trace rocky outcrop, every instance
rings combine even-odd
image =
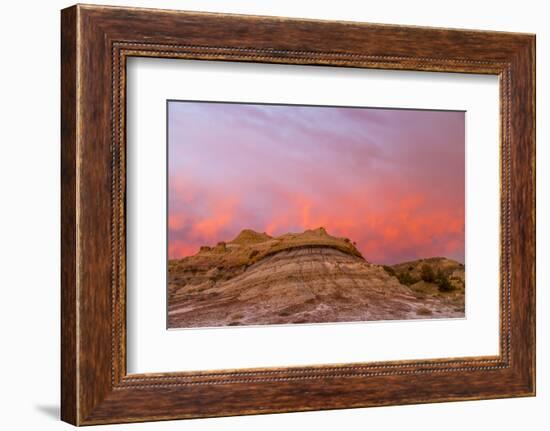
[[[419,299],[409,287],[402,284],[381,266],[367,262],[349,239],[330,236],[322,227],[299,234],[286,234],[275,238],[246,229],[232,241],[209,248],[203,247],[196,255],[169,262],[168,326],[172,328],[183,327],[211,327],[231,325],[251,325],[409,319],[432,317],[461,317],[465,313],[435,295]]]

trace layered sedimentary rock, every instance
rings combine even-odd
[[[172,328],[183,327],[212,327],[232,325],[248,325],[364,321],[406,319],[433,317],[462,317],[464,310],[436,295],[429,295],[419,298],[411,288],[400,283],[397,277],[380,266],[366,261],[349,239],[333,237],[322,228],[298,234],[287,234],[274,238],[266,234],[245,230],[232,241],[212,247],[203,247],[196,255],[169,262],[168,326]]]

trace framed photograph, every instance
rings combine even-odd
[[[61,413],[63,421],[83,425],[528,396],[535,395],[535,35],[524,34],[82,5],[61,11],[62,131],[62,352]]]

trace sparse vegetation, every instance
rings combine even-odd
[[[194,256],[168,261],[169,283],[169,327],[229,326],[274,323],[280,324],[391,319],[408,319],[464,315],[464,265],[445,257],[432,257],[390,265],[378,265],[364,260],[351,239],[330,236],[323,227],[299,233],[288,233],[275,237],[245,229],[233,240],[203,247]]]
[[[390,266],[386,265],[384,265],[382,266],[386,273],[390,275],[391,276],[396,276],[396,272],[395,269]]]
[[[397,277],[400,283],[405,285],[410,286],[414,284],[419,281],[419,279],[415,277],[409,272],[401,272],[397,274]]]
[[[417,294],[432,296],[438,294],[447,295],[452,292],[464,290],[464,264],[441,257],[435,257],[393,265],[392,267],[400,283],[409,286]],[[426,286],[422,285],[419,281],[425,282]]]
[[[431,266],[427,264],[423,264],[421,268],[421,279],[426,282],[431,283],[435,281],[435,274],[432,267]]]
[[[442,292],[449,292],[455,289],[447,277],[443,277],[445,278],[441,278],[437,281],[439,289]]]
[[[440,268],[437,272],[436,276],[436,280],[435,280],[438,286],[440,292],[449,292],[453,290],[454,288],[452,284],[449,279],[448,275],[443,271]]]

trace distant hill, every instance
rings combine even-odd
[[[423,266],[426,265],[430,266],[435,271],[440,270],[450,277],[455,278],[464,282],[465,269],[465,265],[454,260],[443,257],[433,257],[429,258],[421,259],[409,261],[393,265],[394,270],[398,272],[409,272],[412,276],[420,278]]]
[[[429,297],[438,297],[443,299],[448,303],[454,304],[456,308],[460,308],[464,309],[465,291],[465,265],[454,260],[443,257],[433,257],[396,264],[390,267],[384,267],[388,273],[395,276],[401,283],[406,285],[410,288],[417,298],[422,299]]]
[[[400,280],[399,275],[405,271],[414,279],[421,271],[422,265],[433,265],[433,270],[458,271],[448,259],[435,258],[384,267],[366,261],[350,239],[331,236],[323,227],[298,233],[289,233],[276,237],[246,229],[230,241],[202,247],[197,254],[182,259],[169,261],[168,276],[168,327],[207,327],[233,325],[250,325],[407,319],[433,317],[464,317],[463,301],[448,300],[450,292],[438,292],[422,295]],[[458,288],[452,287],[453,295]],[[462,265],[462,281],[464,272]]]
[[[443,257],[431,257],[433,258],[420,259],[401,263],[391,266],[394,272],[401,278],[406,273],[412,282],[404,283],[410,285],[421,280],[436,283],[438,277],[444,276],[448,279],[455,289],[464,289],[465,281],[465,265],[454,260]],[[433,275],[433,278],[430,277],[430,270]]]

